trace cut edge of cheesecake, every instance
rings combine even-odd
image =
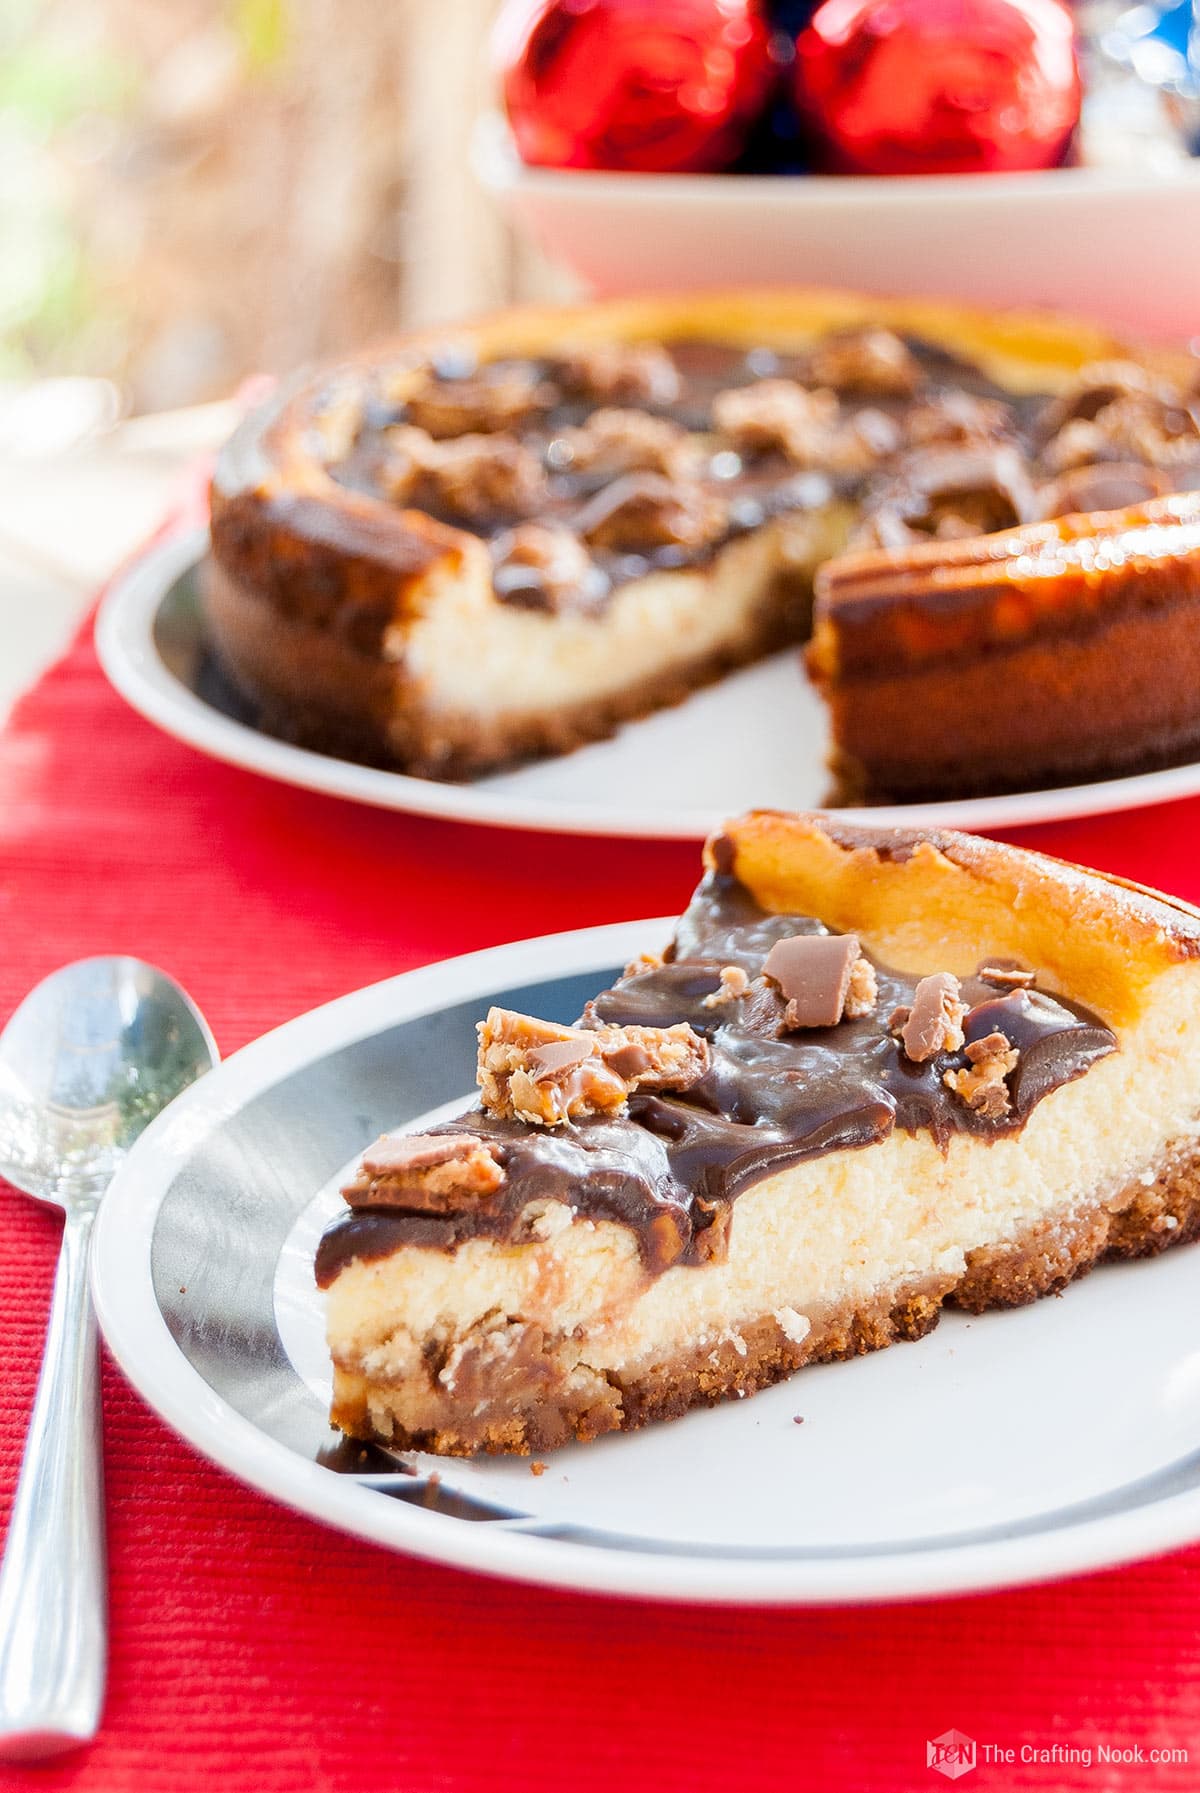
[[[856,1355],[929,1331],[947,1301],[974,1312],[1055,1293],[1103,1259],[1154,1254],[1200,1234],[1200,1073],[1186,1049],[1200,1022],[1200,912],[1149,890],[971,836],[836,827],[821,817],[756,812],[732,824],[706,847],[706,866],[735,877],[765,911],[814,916],[910,973],[969,972],[985,957],[1004,956],[1037,969],[1038,987],[1084,1003],[1117,1034],[1118,1049],[1042,1099],[1017,1131],[992,1138],[893,1131],[872,1146],[828,1151],[765,1176],[733,1200],[724,1258],[650,1271],[629,1225],[573,1210],[569,1190],[527,1212],[519,1238],[466,1237],[451,1250],[406,1244],[375,1260],[352,1259],[328,1280],[328,1338],[334,1362],[333,1422],[353,1436],[448,1454],[541,1452],[757,1390],[807,1364]]]

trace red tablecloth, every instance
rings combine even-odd
[[[952,1728],[1008,1749],[1140,1747],[1147,1759],[1128,1767],[1062,1761],[977,1767],[968,1785],[1016,1788],[1200,1788],[1200,1550],[1048,1589],[877,1609],[776,1612],[677,1608],[540,1591],[428,1566],[343,1537],[267,1503],[177,1443],[109,1365],[105,1384],[113,1658],[106,1721],[97,1745],[47,1770],[0,1769],[0,1786],[266,1793],[303,1787],[398,1793],[503,1787],[697,1789],[930,1789],[946,1784],[925,1766],[925,1741]],[[289,790],[203,759],[145,725],[106,687],[85,631],[59,667],[21,704],[0,740],[0,1021],[39,977],[77,955],[124,950],[158,963],[182,981],[208,1014],[224,1053],[314,1004],[407,967],[524,935],[672,910],[687,898],[697,864],[689,846],[524,836],[417,821]],[[0,1501],[7,1512],[35,1381],[57,1238],[53,1217],[6,1190],[0,1239]],[[1199,801],[1027,832],[1028,843],[1200,899]],[[1186,1748],[1191,1764],[1154,1765],[1150,1751]]]

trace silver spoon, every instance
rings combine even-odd
[[[106,957],[73,962],[44,980],[22,1003],[0,1036],[0,1175],[28,1193],[63,1209],[66,1218],[50,1313],[46,1347],[0,1574],[0,1758],[32,1760],[90,1741],[99,1727],[107,1660],[107,1617],[99,1375],[96,1324],[88,1290],[88,1249],[95,1212],[116,1170],[142,1131],[177,1094],[219,1061],[216,1046],[200,1012],[171,978],[134,958]]]

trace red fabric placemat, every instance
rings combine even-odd
[[[546,1592],[430,1566],[351,1540],[274,1506],[199,1459],[163,1428],[110,1365],[105,1380],[112,1645],[108,1710],[98,1744],[48,1769],[0,1769],[0,1786],[266,1793],[305,1788],[397,1793],[504,1788],[706,1790],[819,1787],[890,1793],[948,1785],[925,1765],[925,1742],[951,1728],[1017,1753],[1011,1766],[978,1763],[968,1787],[1083,1789],[1200,1787],[1200,1549],[1048,1589],[886,1608],[780,1612],[672,1607]],[[271,1026],[358,985],[440,957],[532,934],[677,909],[697,872],[692,847],[510,834],[420,821],[297,792],[203,759],[142,723],[104,684],[86,629],[60,665],[21,703],[0,740],[0,1022],[37,979],[73,956],[123,950],[158,963],[182,981],[206,1011],[225,1054]],[[0,1248],[0,1517],[6,1518],[34,1386],[58,1233],[52,1216],[5,1190]],[[1023,832],[1026,843],[1200,899],[1199,801]],[[1098,1762],[1098,1744],[1143,1752],[1131,1765]],[[1190,1763],[1152,1762],[1162,1748],[1189,1752]],[[1022,1764],[1022,1746],[1059,1756]]]

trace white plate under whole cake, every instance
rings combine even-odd
[[[252,712],[223,676],[207,638],[199,596],[199,568],[208,538],[193,528],[158,544],[113,583],[97,618],[96,643],[104,671],[127,701],[157,726],[205,753],[276,780],[388,809],[494,826],[613,836],[702,840],[731,814],[754,808],[815,809],[829,790],[827,717],[824,706],[805,676],[799,651],[786,651],[693,694],[684,703],[623,727],[614,737],[562,755],[464,783],[449,783],[368,767],[291,745],[259,730]],[[982,831],[1134,808],[1200,793],[1200,762],[1151,773],[1008,795],[846,812],[884,825],[939,826]]]

